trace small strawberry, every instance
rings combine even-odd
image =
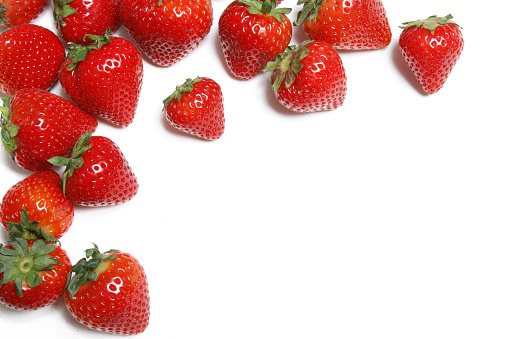
[[[0,90],[7,95],[13,95],[18,91],[25,88],[36,88],[48,90],[53,86],[57,79],[60,68],[65,59],[65,50],[63,45],[57,36],[51,31],[43,27],[32,24],[26,24],[13,27],[0,34],[0,73]]]
[[[27,170],[34,171],[48,169],[52,166],[47,160],[55,156],[68,156],[78,139],[87,131],[95,131],[97,124],[96,118],[90,114],[84,111],[74,104],[56,95],[40,89],[23,89],[11,98],[7,97],[2,98],[3,105],[0,109],[1,114],[2,141],[7,152],[18,165]]]
[[[74,218],[74,207],[71,201],[65,197],[61,187],[61,178],[54,170],[43,170],[31,174],[11,187],[4,196],[0,205],[0,220],[9,233],[14,233],[15,237],[33,238],[34,237],[47,239],[42,234],[59,238],[68,230],[72,223]]]
[[[94,42],[86,35],[103,35],[108,29],[112,32],[116,31],[120,24],[120,0],[53,0],[54,6],[54,16],[58,30],[61,36],[65,41],[80,44],[88,44]]]
[[[272,71],[271,80],[273,89],[277,99],[282,105],[291,110],[303,113],[336,109],[343,104],[346,93],[346,76],[342,61],[336,50],[327,42],[315,40],[317,41],[306,41],[298,46],[291,46],[274,61],[267,64],[265,71]]]
[[[70,158],[56,157],[49,160],[54,165],[66,167],[62,177],[62,186],[65,194],[74,204],[85,206],[109,206],[124,203],[132,199],[137,193],[139,188],[137,179],[121,150],[111,139],[101,136],[91,136],[90,131],[77,141]]]
[[[277,8],[276,2],[255,0],[235,0],[223,12],[219,20],[219,35],[224,57],[231,72],[236,76],[243,79],[250,79],[260,73],[267,62],[274,60],[278,54],[282,53],[289,44],[292,37],[292,25],[286,14],[291,12],[291,8]]]
[[[390,44],[392,36],[385,9],[381,0],[350,0],[346,1],[328,0],[299,0],[298,5],[304,4],[302,10],[298,14],[295,25],[303,25],[305,31],[311,40],[322,40],[327,42],[337,49],[344,50],[368,50],[384,48]]]
[[[186,133],[208,140],[214,140],[220,138],[224,131],[224,108],[222,91],[218,83],[211,79],[204,77],[198,77],[194,79],[187,79],[185,83],[177,87],[175,91],[167,98],[163,101],[167,119],[172,126]]]
[[[143,77],[143,64],[141,55],[135,45],[128,40],[118,37],[110,37],[108,30],[105,36],[86,35],[94,42],[86,47],[71,43],[67,59],[60,72],[60,83],[64,89],[75,103],[83,109],[120,127],[126,127],[133,122],[140,95]]]
[[[17,25],[26,24],[30,23],[38,17],[46,7],[48,0],[0,0],[0,26],[8,27],[9,28]]]
[[[71,262],[66,252],[58,245],[39,239],[26,240],[21,238],[17,238],[0,247],[0,302],[12,309],[21,310],[35,310],[50,305],[60,298],[64,293],[68,275],[71,271]]]
[[[444,17],[431,16],[426,19],[403,23],[403,30],[399,39],[399,45],[403,56],[422,87],[427,93],[432,94],[437,92],[443,87],[453,68],[458,61],[464,47],[464,41],[462,33],[459,26],[451,20],[454,17],[450,14]]]
[[[102,254],[94,243],[94,248],[85,251],[86,256],[75,264],[72,268],[73,275],[69,282],[65,295],[65,303],[68,310],[76,320],[91,329],[122,335],[132,335],[144,332],[149,323],[150,313],[150,301],[147,277],[143,268],[139,261],[129,253],[116,250],[110,250]]]
[[[169,67],[182,59],[198,47],[210,30],[213,20],[211,0],[121,0],[121,8],[120,17],[123,25],[152,62],[163,67]]]

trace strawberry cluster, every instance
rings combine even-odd
[[[47,306],[63,296],[68,309],[78,321],[93,329],[120,334],[142,333],[148,325],[150,310],[147,278],[141,264],[131,254],[116,250],[101,253],[96,246],[86,251],[83,259],[73,265],[59,241],[74,220],[74,206],[112,206],[125,203],[136,197],[139,187],[137,178],[119,147],[109,137],[94,135],[99,123],[108,123],[120,128],[128,127],[134,120],[142,88],[144,61],[165,69],[177,63],[197,48],[210,32],[213,24],[212,0],[96,0],[53,0],[56,34],[49,29],[31,23],[47,6],[47,0],[0,0],[0,22],[6,29],[0,35],[0,91],[4,93],[1,108],[1,137],[5,150],[16,164],[32,173],[9,189],[0,203],[0,219],[11,240],[0,246],[0,302],[14,309],[32,310]],[[298,0],[297,5],[302,6],[294,23],[287,18],[292,9],[279,7],[281,0],[235,0],[228,5],[219,17],[217,31],[225,63],[234,78],[247,81],[264,72],[270,72],[271,86],[277,100],[287,109],[301,113],[334,110],[344,104],[348,78],[339,52],[381,49],[390,45],[392,35],[382,0]],[[463,50],[463,38],[459,27],[449,15],[404,23],[399,43],[402,54],[426,93],[435,93],[441,89]],[[190,135],[207,140],[218,140],[225,131],[223,94],[219,83],[207,77],[188,78],[163,101],[163,110],[170,125]],[[291,45],[294,27],[302,29],[308,39],[297,45]],[[57,80],[69,96],[69,100],[50,92]],[[131,39],[113,36],[121,24],[125,27]],[[61,175],[54,167],[62,168]]]

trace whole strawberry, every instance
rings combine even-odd
[[[219,20],[219,35],[224,57],[231,72],[236,76],[243,79],[250,79],[260,73],[268,62],[274,60],[278,54],[282,53],[289,44],[292,37],[292,25],[286,14],[291,12],[291,8],[277,8],[277,3],[270,0],[235,0],[223,12]]]
[[[178,1],[168,0],[121,0],[121,10],[120,14],[121,22],[139,46],[154,64],[164,67],[169,67],[188,55],[191,51],[195,50],[209,32],[213,21],[211,0],[182,0]]]
[[[116,31],[120,24],[120,0],[53,0],[55,9],[54,16],[58,30],[62,38],[68,42],[72,42],[78,44],[88,44],[94,41],[86,35],[103,35],[108,29],[112,32]]]
[[[65,296],[65,303],[68,310],[76,320],[91,329],[122,335],[132,335],[144,332],[149,323],[150,313],[150,301],[147,277],[143,268],[139,261],[129,253],[116,250],[110,250],[102,254],[94,243],[94,248],[86,250],[86,256],[71,267],[74,274],[70,280]]]
[[[0,0],[0,26],[8,27],[12,27],[17,25],[26,24],[30,23],[38,17],[43,11],[47,4],[47,0]]]
[[[68,58],[65,62],[60,73],[60,82],[63,88],[75,103],[83,109],[120,127],[126,127],[133,122],[139,99],[143,77],[143,64],[141,55],[137,48],[129,40],[118,37],[110,37],[109,32],[104,36],[86,35],[95,42],[87,46],[82,46],[71,43],[69,49]]]
[[[8,97],[2,97],[3,107],[0,107],[1,115],[2,141],[7,152],[16,163],[23,168],[30,171],[36,171],[51,168],[50,158],[57,156],[68,156],[78,139],[87,131],[95,131],[97,124],[96,118],[90,114],[84,111],[74,104],[52,93],[38,89],[23,89],[15,94],[12,98]]]
[[[437,92],[443,87],[453,68],[458,61],[464,47],[464,41],[462,33],[459,26],[451,20],[454,17],[450,14],[444,17],[432,16],[426,19],[403,23],[403,30],[399,39],[399,46],[405,60],[415,75],[422,88],[429,94],[433,94]]]
[[[54,170],[43,170],[31,174],[11,187],[5,194],[0,205],[0,219],[4,227],[10,233],[17,237],[32,238],[42,238],[49,239],[45,235],[56,238],[60,238],[68,230],[72,223],[74,218],[74,207],[72,203],[64,194],[61,188],[61,178]]]
[[[89,131],[75,144],[70,158],[57,157],[50,159],[51,163],[58,166],[66,166],[62,179],[62,186],[65,194],[74,204],[85,206],[110,206],[124,203],[132,199],[137,193],[139,188],[137,179],[121,150],[111,139],[101,136],[92,136]]]
[[[272,71],[271,78],[272,87],[279,102],[288,109],[298,112],[304,113],[336,109],[343,104],[346,93],[346,76],[342,61],[339,55],[331,45],[323,41],[313,41],[309,40],[298,46],[289,46],[285,52],[279,55],[275,61],[267,64],[265,71]]]
[[[17,310],[35,310],[50,305],[59,299],[64,293],[68,275],[71,270],[71,262],[66,252],[58,245],[39,239],[26,240],[21,238],[15,238],[4,246],[0,245],[0,302],[10,308]]]
[[[0,91],[8,95],[13,95],[18,91],[25,88],[36,88],[47,90],[53,86],[57,79],[60,68],[65,59],[65,49],[58,37],[51,31],[41,26],[30,24],[25,24],[13,27],[0,34],[0,83]]]
[[[167,119],[172,126],[186,133],[208,140],[215,140],[221,137],[224,132],[224,108],[222,91],[218,83],[209,78],[203,77],[198,77],[194,79],[187,79],[185,83],[177,87],[175,91],[167,98],[163,101]]]
[[[351,0],[347,1],[327,0],[299,0],[298,5],[304,4],[302,9],[299,13],[295,25],[303,25],[305,31],[311,40],[322,40],[327,42],[337,49],[344,50],[368,50],[384,48],[390,44],[392,36],[385,9],[381,0]]]

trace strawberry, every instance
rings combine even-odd
[[[450,14],[444,17],[431,16],[426,19],[403,23],[403,30],[399,39],[399,46],[403,56],[422,87],[427,93],[432,94],[436,93],[443,87],[453,68],[457,62],[464,47],[464,41],[462,33],[459,26],[451,20],[454,17]]]
[[[4,246],[0,245],[0,302],[13,309],[20,310],[35,310],[50,305],[60,298],[64,293],[68,275],[71,271],[71,262],[66,252],[58,245],[39,239],[26,240],[21,238],[16,238]]]
[[[368,50],[384,48],[390,44],[392,36],[385,9],[381,0],[350,0],[346,1],[328,0],[299,0],[298,5],[303,4],[303,8],[298,14],[295,25],[302,25],[309,38],[315,40],[322,40],[327,42],[337,49],[344,50]]]
[[[59,70],[65,59],[65,50],[63,45],[57,36],[49,30],[41,26],[30,24],[25,24],[13,27],[0,34],[0,73],[0,90],[7,95],[13,95],[18,91],[25,88],[36,88],[49,90],[57,80]]]
[[[223,12],[218,22],[220,40],[224,57],[231,72],[236,76],[243,79],[250,79],[260,73],[267,62],[274,60],[278,54],[282,53],[289,44],[292,37],[292,25],[286,14],[291,12],[291,8],[277,8],[276,2],[255,0],[235,0]]]
[[[0,205],[0,220],[9,233],[14,233],[15,237],[33,238],[33,237],[49,239],[43,235],[59,238],[68,230],[72,223],[74,218],[74,207],[71,201],[65,197],[61,187],[61,178],[54,170],[44,170],[33,173],[14,185],[6,192]]]
[[[120,24],[120,0],[53,0],[54,6],[54,16],[57,28],[61,36],[65,41],[80,44],[88,44],[94,42],[86,35],[103,35],[108,29],[112,32],[116,31]]]
[[[0,26],[9,27],[9,28],[17,25],[26,24],[30,23],[38,17],[46,7],[48,0],[0,0]]]
[[[317,40],[313,41],[309,40],[298,46],[289,46],[285,52],[279,55],[275,61],[267,64],[265,71],[272,71],[271,80],[273,89],[279,102],[288,109],[303,113],[336,109],[343,104],[346,93],[346,76],[342,61],[336,50],[329,43]]]
[[[110,37],[108,32],[105,36],[86,35],[95,42],[85,47],[72,43],[69,48],[68,58],[64,63],[59,76],[61,85],[75,103],[83,109],[120,127],[125,127],[131,124],[134,118],[140,95],[143,77],[143,64],[141,54],[131,41],[118,37]]]
[[[6,97],[2,98],[3,105],[0,109],[1,113],[2,141],[7,152],[18,165],[27,170],[32,171],[47,169],[52,166],[47,160],[55,156],[68,156],[77,140],[87,131],[95,131],[97,124],[97,119],[74,104],[56,95],[40,89],[23,89],[15,94],[12,98]]]
[[[185,83],[177,87],[173,93],[163,101],[167,119],[172,126],[186,133],[208,140],[214,140],[220,138],[224,131],[224,108],[222,91],[218,83],[211,79],[204,77],[198,77],[194,79],[187,79]]]
[[[88,131],[76,144],[69,158],[57,157],[48,160],[54,165],[66,167],[62,177],[62,186],[65,194],[74,204],[85,206],[110,206],[124,203],[132,199],[138,193],[138,182],[136,177],[121,150],[111,139],[101,136],[92,136]]]
[[[69,282],[65,295],[65,303],[68,310],[76,320],[91,329],[122,335],[132,335],[144,332],[149,323],[150,313],[150,301],[147,277],[143,268],[139,261],[129,253],[116,250],[110,250],[102,254],[94,243],[94,248],[85,251],[85,257],[72,266],[73,275]]]
[[[121,10],[120,14],[121,22],[150,60],[158,66],[169,67],[182,59],[198,47],[210,30],[213,21],[211,0],[121,0]]]

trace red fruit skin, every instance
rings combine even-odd
[[[399,46],[404,58],[422,87],[427,93],[432,94],[436,93],[442,88],[449,76],[453,68],[456,64],[464,47],[464,40],[463,35],[459,27],[454,24],[438,25],[433,35],[427,28],[414,26],[404,29],[401,34],[399,40]]]
[[[218,23],[220,40],[224,57],[231,72],[237,77],[243,79],[250,79],[260,73],[267,62],[274,60],[278,54],[282,53],[289,44],[292,37],[292,24],[286,15],[282,14],[284,20],[283,24],[275,18],[267,15],[251,14],[248,12],[249,6],[233,1],[223,12]]]
[[[68,198],[77,205],[94,207],[99,206],[108,206],[117,205],[129,201],[137,194],[139,187],[137,179],[135,175],[121,150],[111,139],[101,136],[92,136],[87,145],[93,144],[92,148],[86,151],[82,156],[84,163],[82,167],[75,169],[73,174],[67,178],[65,193]]]
[[[93,40],[84,36],[87,34],[103,36],[108,28],[113,32],[117,30],[120,24],[120,0],[74,0],[68,4],[77,12],[62,19],[63,25],[57,25],[59,31],[62,38],[68,42],[72,42],[83,45],[93,42]]]
[[[193,91],[184,93],[179,101],[173,99],[166,107],[166,118],[172,126],[186,133],[208,140],[215,140],[220,138],[224,134],[225,125],[223,96],[221,88],[219,84],[210,78],[203,77],[201,81],[193,85]]]
[[[392,35],[384,6],[381,0],[351,0],[347,1],[327,0],[323,0],[323,3],[315,20],[306,19],[303,24],[304,30],[311,39],[316,40],[322,40],[327,42],[337,49],[344,50],[367,50],[384,48],[390,44]]]
[[[48,0],[0,0],[0,6],[6,7],[6,11],[0,16],[4,18],[0,25],[8,28],[18,25],[30,23],[38,17],[46,7]]]
[[[23,168],[30,171],[35,171],[52,168],[52,164],[47,161],[54,156],[65,157],[69,155],[78,139],[88,131],[94,132],[98,125],[97,119],[74,104],[54,94],[38,89],[25,89],[18,92],[10,99],[10,115],[12,124],[21,126],[15,139],[16,148],[13,155],[14,161]]]
[[[127,253],[115,250],[111,255],[116,255],[116,259],[108,259],[101,263],[97,270],[101,270],[97,280],[84,282],[72,300],[67,291],[65,295],[65,303],[68,310],[76,320],[88,327],[95,330],[123,335],[130,335],[142,333],[148,327],[150,315],[150,300],[147,277],[143,268],[137,259]],[[107,268],[101,267],[104,263]]]
[[[54,303],[63,295],[67,280],[67,277],[71,270],[71,262],[69,257],[65,250],[59,246],[50,254],[54,259],[59,260],[61,264],[55,266],[52,270],[39,272],[39,276],[44,283],[31,289],[25,282],[22,290],[23,296],[19,297],[16,292],[13,281],[0,286],[0,302],[11,309],[20,310],[36,310]],[[27,241],[30,248],[35,240],[35,239]],[[0,281],[3,277],[3,273],[0,273]],[[9,244],[6,247],[12,248]]]
[[[182,0],[177,2],[172,0],[162,0],[162,5],[158,6],[158,0],[121,0],[121,10],[120,14],[121,22],[149,59],[155,64],[162,67],[168,67],[176,63],[196,49],[210,31],[213,20],[212,4],[210,0]]]
[[[111,42],[103,46],[98,50],[91,50],[84,61],[79,62],[73,70],[69,71],[67,67],[73,60],[67,59],[60,72],[59,78],[61,85],[75,103],[83,109],[120,127],[126,127],[133,122],[137,107],[141,90],[143,78],[143,63],[141,55],[135,45],[128,40],[117,37],[111,37]]]
[[[329,110],[333,110],[339,107],[343,104],[346,94],[346,75],[341,58],[335,49],[329,44],[323,41],[313,41],[307,47],[310,51],[309,55],[304,58],[300,61],[303,66],[300,72],[296,74],[294,83],[287,89],[284,80],[276,94],[276,98],[282,105],[291,110],[302,113],[306,113]]]
[[[9,232],[6,222],[20,223],[21,219],[21,207],[26,209],[30,220],[39,222],[38,226],[43,229],[45,233],[56,238],[61,238],[67,231],[71,225],[74,219],[74,207],[72,203],[64,194],[61,188],[61,178],[54,170],[43,170],[34,173],[12,186],[5,194],[0,205],[0,219],[5,229]]]
[[[65,59],[65,50],[63,45],[57,36],[49,30],[41,26],[30,24],[16,26],[7,30],[0,34],[0,73],[0,91],[11,97],[18,91],[25,88],[36,88],[45,90],[49,90],[54,84],[58,78],[58,73],[62,64]]]

